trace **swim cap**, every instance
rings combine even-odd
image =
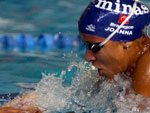
[[[128,16],[132,9],[134,2],[133,0],[94,0],[94,1],[90,3],[81,16],[78,25],[79,23],[79,31],[82,33],[84,33],[97,36],[100,37],[106,38],[119,27]],[[138,1],[136,9],[134,13],[131,17],[125,24],[125,25],[110,39],[114,41],[127,42],[132,41],[136,39],[141,37],[143,34],[143,30],[146,25],[150,24],[150,11],[148,7],[144,4]]]

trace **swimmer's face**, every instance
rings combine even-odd
[[[85,57],[86,61],[91,62],[94,67],[98,68],[99,72],[100,75],[104,75],[111,79],[113,78],[114,74],[120,73],[125,71],[127,69],[131,59],[134,55],[129,53],[133,52],[131,51],[126,49],[122,43],[109,40],[99,51],[95,52],[91,51],[93,50],[87,49],[86,52]],[[90,35],[84,34],[81,33],[82,38],[83,42],[88,43],[98,43],[103,41],[106,39]]]

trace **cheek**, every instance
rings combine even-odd
[[[96,57],[98,62],[104,65],[109,65],[112,61],[112,59],[110,55],[109,54],[109,53],[101,51],[96,55]]]
[[[112,45],[110,46],[108,45],[106,46],[100,51],[99,52],[97,55],[97,59],[102,63],[107,65],[114,64],[118,64],[119,60],[120,62],[124,56],[125,55],[121,46],[117,45]]]
[[[118,62],[117,58],[115,57],[118,57],[111,54],[108,52],[101,52],[101,54],[98,54],[97,57],[97,61],[102,67],[104,69],[108,71],[111,71],[112,73],[116,73],[121,71],[122,70],[119,63]]]

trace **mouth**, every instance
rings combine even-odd
[[[99,76],[102,76],[102,69],[98,69]]]

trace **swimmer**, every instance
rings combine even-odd
[[[132,79],[132,87],[136,94],[140,94],[144,96],[150,97],[150,36],[144,32],[144,28],[150,24],[150,10],[145,4],[140,2],[136,0],[135,1],[131,0],[94,0],[85,10],[80,18],[79,23],[79,29],[82,39],[85,44],[87,48],[85,55],[85,59],[98,69],[99,76],[104,76],[108,79],[113,79],[114,75],[123,73],[129,75]],[[147,30],[148,32],[148,27]]]
[[[93,0],[84,11],[79,21],[79,31],[82,37],[82,39],[85,44],[87,48],[85,56],[86,61],[91,62],[93,66],[97,68],[100,76],[105,76],[108,80],[112,80],[116,74],[122,73],[126,74],[132,78],[132,87],[136,94],[140,94],[144,96],[150,97],[150,42],[150,38],[147,33],[144,32],[144,28],[150,24],[150,12],[148,7],[143,3],[137,1],[129,0]],[[21,101],[15,100],[9,103],[6,107],[0,108],[0,110],[6,110],[7,108],[14,109],[9,107],[14,107],[16,102],[14,101],[18,101],[18,103],[24,103],[27,98],[31,98],[33,101],[36,96],[37,95],[32,94],[22,97]],[[18,108],[18,110],[22,110],[24,108],[30,108],[29,106],[21,105],[25,107]],[[33,110],[36,108],[31,107]],[[0,112],[1,113],[8,113],[6,112]],[[16,113],[15,111],[11,113]]]

